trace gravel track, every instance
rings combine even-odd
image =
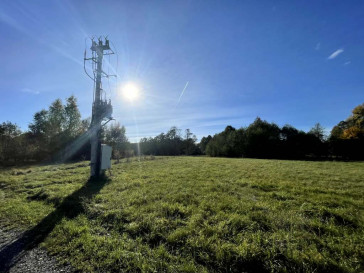
[[[71,266],[59,265],[55,258],[47,254],[46,250],[39,247],[35,247],[28,250],[24,250],[27,239],[22,237],[23,233],[18,231],[2,229],[0,227],[0,272],[19,273],[28,272],[26,273],[35,272],[44,272],[48,273],[63,272],[74,272]]]

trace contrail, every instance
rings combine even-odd
[[[181,93],[180,97],[179,97],[177,105],[178,105],[181,99],[181,98],[183,95],[187,87],[188,87],[189,82],[188,80],[184,88]]]

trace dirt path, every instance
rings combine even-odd
[[[45,250],[39,247],[36,247],[30,250],[19,251],[25,247],[21,240],[19,240],[22,234],[21,232],[11,231],[6,231],[0,228],[0,272],[20,273],[27,272],[27,273],[34,272],[45,272],[49,273],[62,272],[73,272],[71,266],[62,266],[58,264],[55,258],[47,254]],[[9,251],[2,251],[8,247]]]

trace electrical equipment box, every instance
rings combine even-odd
[[[111,167],[112,148],[112,147],[105,144],[101,144],[101,170],[110,169]]]

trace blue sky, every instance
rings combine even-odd
[[[115,118],[126,127],[128,137],[133,141],[142,136],[154,136],[174,125],[183,129],[190,128],[199,138],[222,131],[228,124],[238,128],[249,125],[257,116],[281,126],[288,123],[307,132],[318,121],[328,130],[348,116],[354,107],[364,102],[364,1],[49,1],[1,1],[0,8],[0,48],[2,64],[0,68],[0,122],[9,120],[26,129],[35,112],[48,107],[53,100],[74,95],[78,98],[81,113],[84,118],[91,116],[92,82],[83,72],[83,57],[85,46],[89,48],[88,36],[108,35],[118,54],[118,63],[113,56],[105,69],[111,71],[117,67],[118,79],[104,80],[103,86],[107,97],[112,99]],[[141,89],[141,98],[131,103],[122,99],[119,93],[120,87],[127,82],[135,82]]]

